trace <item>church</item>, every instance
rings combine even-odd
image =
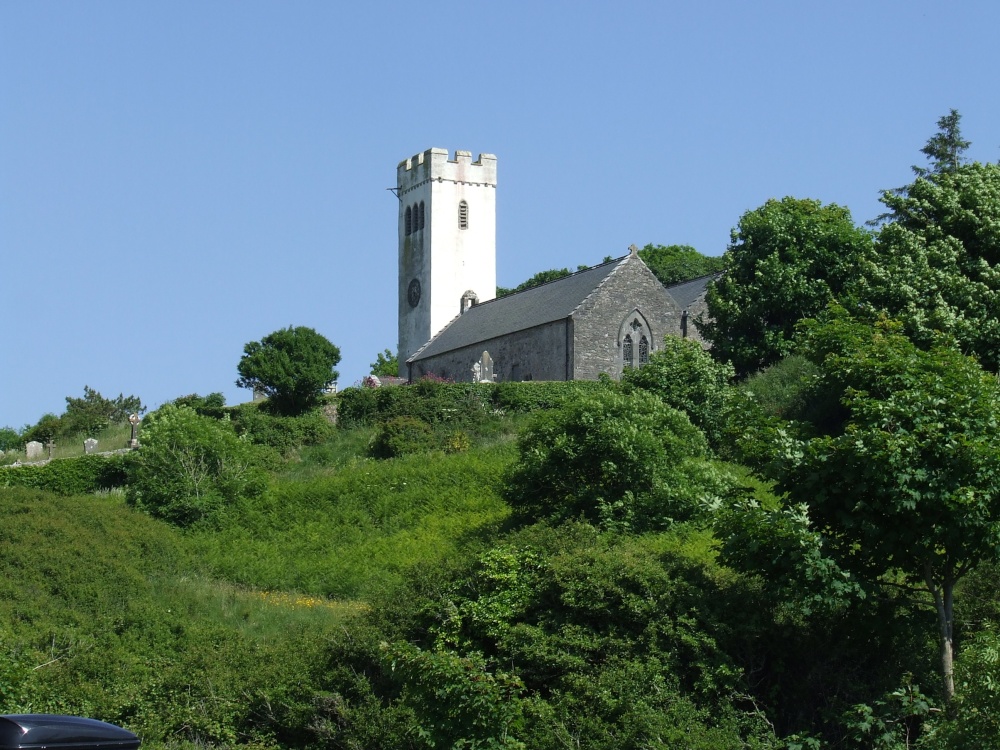
[[[496,298],[496,218],[497,158],[483,153],[473,162],[471,152],[431,148],[399,163],[395,193],[399,199],[398,356],[401,376],[413,382],[429,374],[464,383],[485,377],[497,381],[597,379],[602,373],[617,379],[625,368],[642,366],[668,334],[701,340],[691,321],[705,310],[705,291],[711,275],[665,288],[631,247],[625,256],[524,291]],[[485,374],[481,362],[488,362],[493,373]]]

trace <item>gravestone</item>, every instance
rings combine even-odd
[[[44,445],[37,441],[30,441],[25,446],[26,456],[27,460],[43,458]]]
[[[89,438],[84,441],[84,449],[86,454],[90,454],[96,451],[98,446],[98,441],[93,438]]]
[[[480,369],[479,376],[479,382],[491,383],[494,382],[493,362],[488,352],[489,351],[484,351],[478,364]]]

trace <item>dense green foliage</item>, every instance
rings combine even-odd
[[[382,352],[377,354],[376,361],[370,364],[370,370],[371,374],[379,377],[386,376],[390,376],[395,377],[399,375],[398,358],[396,354],[392,353],[388,348]]]
[[[964,352],[974,354],[993,372],[1000,370],[1000,165],[973,163],[919,178],[903,192],[885,191],[881,200],[889,209],[888,222],[877,235],[874,256],[863,263],[855,294],[875,314],[883,312],[902,321],[907,335],[924,347],[932,345],[938,331],[952,335]]]
[[[669,407],[655,395],[642,391],[626,395],[610,389],[577,399],[536,418],[518,439],[519,459],[510,476],[504,496],[522,519],[561,521],[580,517],[608,529],[641,531],[668,528],[674,521],[688,519],[713,503],[724,483],[704,461],[708,451],[704,437],[682,413]]]
[[[946,344],[921,351],[888,321],[873,329],[850,319],[842,309],[833,309],[824,323],[812,321],[805,325],[802,351],[822,371],[815,388],[834,392],[843,410],[844,423],[807,442],[788,440],[774,474],[791,502],[807,505],[810,520],[823,539],[824,550],[845,569],[868,581],[892,573],[905,583],[929,591],[940,616],[946,695],[952,696],[952,599],[956,582],[979,563],[996,555],[1000,542],[1000,385],[974,361]]]
[[[707,295],[708,319],[699,325],[702,333],[712,344],[713,357],[733,364],[738,376],[743,377],[775,363],[792,352],[795,324],[802,318],[817,315],[831,300],[841,300],[849,285],[856,279],[861,262],[870,255],[872,242],[870,234],[854,224],[847,209],[833,204],[823,205],[817,200],[786,198],[779,200],[769,200],[763,206],[745,213],[732,233],[732,240],[725,254],[726,269],[722,277],[709,286]]]
[[[237,367],[240,376],[236,383],[239,387],[252,389],[269,397],[281,414],[297,414],[315,405],[326,388],[338,378],[335,368],[341,359],[340,349],[312,328],[298,326],[279,330],[267,335],[259,342],[250,342],[245,345],[243,355]]]
[[[704,256],[691,246],[685,245],[671,245],[667,246],[648,244],[639,251],[639,256],[663,285],[668,286],[723,271],[725,264],[724,257]]]
[[[445,383],[423,380],[412,385],[374,388],[348,388],[338,393],[338,418],[341,424],[350,426],[375,424],[400,416],[414,417],[430,424],[473,425],[485,421],[494,421],[506,414],[527,414],[538,410],[551,408],[567,400],[604,388],[601,383],[584,381],[560,382]]]
[[[914,173],[920,177],[954,171],[962,165],[964,160],[963,154],[972,143],[962,137],[960,127],[961,116],[957,110],[951,108],[950,113],[938,119],[938,132],[930,138],[921,151],[931,163],[930,169],[913,166]]]
[[[731,386],[734,375],[733,369],[729,364],[715,362],[697,341],[668,336],[643,367],[627,369],[622,376],[622,383],[628,388],[638,388],[656,394],[669,406],[685,413],[696,427],[703,431],[715,451],[723,448],[727,432],[739,399],[738,393]]]
[[[0,451],[5,451],[17,448],[23,445],[24,441],[17,429],[10,427],[2,427],[0,430]]]
[[[265,487],[265,478],[253,446],[239,439],[228,423],[199,415],[191,408],[169,404],[145,418],[142,445],[131,462],[128,493],[130,503],[158,517],[182,526],[210,520],[239,498],[259,494]]]
[[[42,465],[18,467],[0,467],[0,487],[24,487],[44,490],[60,495],[85,494],[122,487],[126,484],[129,456],[120,455],[86,455],[75,458],[52,461]]]
[[[257,445],[270,447],[281,453],[288,453],[302,446],[317,445],[329,440],[336,430],[325,409],[321,407],[301,412],[291,416],[274,414],[266,403],[250,402],[229,409],[219,415],[230,419],[233,427],[242,438]]]
[[[11,436],[7,433],[5,443],[9,441],[8,448],[19,447],[27,442],[34,441],[45,443],[51,440],[72,438],[82,440],[87,437],[94,437],[102,430],[113,424],[126,424],[131,413],[141,414],[146,410],[138,397],[119,394],[115,399],[107,399],[97,391],[85,385],[83,398],[66,397],[67,408],[61,416],[50,414],[43,415],[35,425],[26,427],[20,434],[19,439],[15,441],[10,440]],[[1,444],[0,450],[7,450]]]

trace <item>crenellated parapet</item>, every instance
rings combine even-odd
[[[399,162],[397,169],[397,185],[400,196],[431,181],[448,182],[479,187],[497,187],[496,155],[481,153],[476,161],[472,161],[472,151],[456,150],[453,158],[449,158],[450,153],[447,149],[432,148]]]

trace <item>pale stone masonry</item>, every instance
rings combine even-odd
[[[399,260],[398,276],[399,362],[404,362],[450,321],[465,306],[494,299],[496,290],[496,212],[497,160],[493,154],[481,154],[473,163],[470,151],[456,151],[453,160],[446,149],[431,148],[399,163],[397,173]]]
[[[474,379],[474,365],[487,355],[493,360],[493,381],[597,379],[602,373],[618,379],[625,367],[642,366],[668,335],[701,339],[693,321],[705,311],[705,292],[711,276],[665,288],[631,247],[627,256],[500,299],[496,299],[496,156],[482,153],[474,163],[469,151],[456,151],[453,160],[445,149],[429,149],[398,164],[396,192],[399,198],[399,373],[412,381],[431,374],[463,383]]]
[[[618,379],[626,366],[641,366],[651,353],[660,348],[666,335],[685,336],[685,310],[691,321],[704,306],[704,293],[711,276],[666,289],[642,261],[634,249],[626,256],[525,291],[475,306],[456,317],[406,363],[406,373],[412,381],[431,374],[461,382],[470,380],[469,369],[487,350],[491,356],[495,381],[596,379],[603,373]],[[700,341],[696,328],[688,321],[686,336]]]

